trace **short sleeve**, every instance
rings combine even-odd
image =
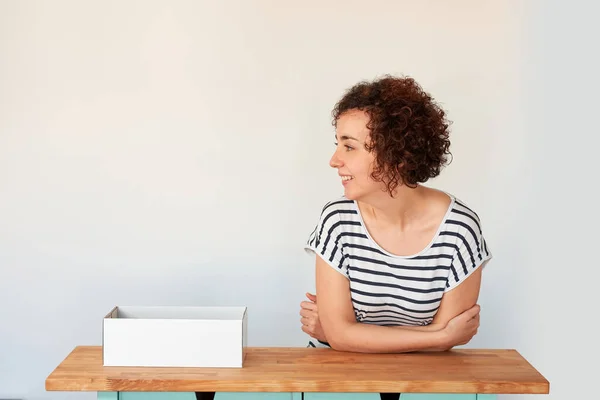
[[[475,271],[479,268],[484,268],[487,263],[492,259],[492,254],[484,237],[481,227],[481,223],[478,217],[472,217],[467,222],[462,224],[461,228],[456,235],[457,239],[456,245],[457,249],[454,253],[448,278],[445,291],[447,292],[458,286],[463,282]]]
[[[341,242],[343,225],[340,216],[340,211],[327,205],[323,209],[323,210],[316,226],[309,236],[304,248],[308,254],[315,254],[320,257],[329,265],[348,279],[347,271],[346,258],[344,255],[343,243]]]

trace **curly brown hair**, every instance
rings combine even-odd
[[[395,77],[387,75],[371,82],[363,81],[350,88],[336,104],[332,112],[334,126],[337,127],[337,122],[341,115],[348,111],[359,110],[366,112],[369,117],[367,127],[370,131],[370,143],[365,145],[368,151],[375,151],[376,164],[371,178],[385,183],[388,191],[391,195],[400,183],[412,187],[438,175],[443,167],[447,164],[450,153],[449,128],[450,123],[445,119],[446,113],[420,85],[411,77]]]

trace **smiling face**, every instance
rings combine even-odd
[[[374,166],[375,158],[374,153],[368,151],[364,146],[369,140],[369,130],[366,126],[369,120],[368,113],[357,110],[351,110],[339,116],[336,129],[336,149],[330,160],[330,166],[337,169],[342,181],[346,197],[351,200],[357,200],[373,194],[382,195],[382,191],[385,187],[381,183],[374,180],[370,176]]]

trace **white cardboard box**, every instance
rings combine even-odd
[[[102,341],[104,366],[181,367],[242,367],[247,343],[247,307],[139,306],[117,306],[104,317]]]

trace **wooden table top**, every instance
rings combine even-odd
[[[324,348],[314,348],[254,347],[248,348],[243,368],[168,368],[146,367],[104,367],[102,361],[102,346],[78,346],[63,360],[47,378],[45,388],[49,391],[168,391],[182,392],[203,391],[228,392],[373,392],[470,393],[549,394],[549,382],[515,350],[486,350],[462,349],[438,353],[374,354],[341,352]]]

